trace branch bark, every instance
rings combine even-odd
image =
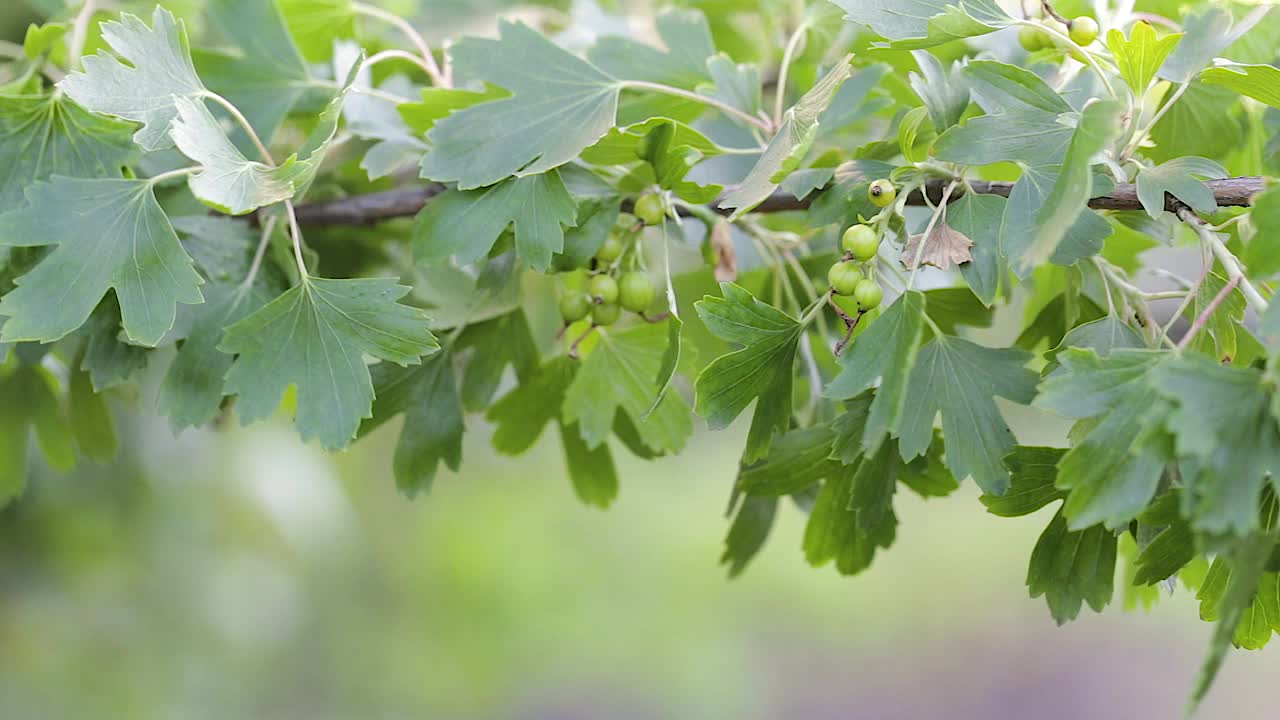
[[[304,226],[315,227],[353,225],[369,225],[392,219],[414,215],[432,198],[445,191],[440,184],[407,185],[391,190],[299,205],[296,209],[299,223]],[[1248,206],[1252,197],[1264,189],[1264,178],[1255,176],[1244,176],[1209,181],[1205,183],[1213,193],[1219,207]],[[1116,185],[1110,194],[1090,199],[1089,207],[1099,210],[1137,210],[1143,208],[1137,197],[1136,185],[1131,184]],[[799,200],[784,192],[776,192],[757,208],[756,212],[776,212],[808,209],[814,196]],[[908,199],[908,205],[925,205],[925,192],[933,204],[941,201],[947,181],[939,180],[929,183],[923,191],[915,191]],[[1014,183],[1003,182],[971,181],[970,185],[975,193],[1009,196]],[[1166,194],[1166,210],[1176,213],[1183,205]],[[963,195],[958,188],[951,201]],[[726,215],[730,212],[715,210]]]

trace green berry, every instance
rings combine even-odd
[[[856,289],[864,279],[863,274],[854,261],[844,261],[833,264],[828,273],[828,282],[833,291],[839,295],[852,295]]]
[[[1099,27],[1097,22],[1092,17],[1086,16],[1081,16],[1071,20],[1069,35],[1073,42],[1083,47],[1092,44],[1098,36],[1099,32]]]
[[[655,299],[656,291],[648,276],[642,272],[629,272],[622,275],[619,281],[619,300],[621,307],[629,311],[639,313],[649,308]]]
[[[559,303],[560,313],[565,323],[570,324],[583,319],[592,311],[592,301],[588,296],[580,292],[571,292],[562,296]]]
[[[619,319],[621,314],[621,308],[618,304],[609,303],[595,305],[592,311],[592,317],[594,325],[606,326],[611,325]]]
[[[602,264],[611,264],[621,256],[625,248],[622,241],[611,235],[606,238],[604,242],[595,254],[595,259]]]
[[[1038,28],[1028,25],[1020,28],[1018,35],[1019,42],[1026,52],[1035,52],[1043,49],[1051,45],[1050,39],[1044,31]]]
[[[641,196],[636,201],[633,209],[634,215],[647,225],[657,225],[661,222],[665,214],[662,199],[656,194],[649,193]]]
[[[852,293],[860,309],[864,311],[869,311],[879,306],[883,299],[883,290],[875,281],[868,278],[858,282]]]
[[[637,218],[632,214],[624,212],[620,212],[615,222],[615,228],[620,231],[630,231],[635,225]]]
[[[596,298],[600,303],[607,304],[612,304],[617,302],[619,294],[619,288],[617,283],[612,276],[602,274],[592,277],[589,286],[589,291],[592,297]]]
[[[889,206],[896,200],[896,188],[890,180],[886,179],[880,179],[872,182],[868,190],[868,196],[871,202],[876,206],[882,208]]]
[[[870,226],[860,224],[848,228],[843,235],[841,244],[844,251],[853,255],[855,259],[861,262],[869,261],[877,255],[880,242],[878,236]]]

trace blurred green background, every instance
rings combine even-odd
[[[398,421],[342,455],[328,456],[300,444],[287,422],[173,436],[161,420],[121,412],[124,454],[113,466],[87,466],[65,476],[34,467],[26,497],[0,513],[0,718],[47,719],[615,718],[1070,719],[1172,718],[1179,716],[1212,628],[1199,621],[1192,594],[1180,589],[1147,612],[1123,613],[1119,591],[1111,609],[1059,629],[1023,586],[1027,556],[1051,511],[1011,521],[986,515],[971,484],[950,499],[925,503],[909,493],[898,494],[899,540],[866,574],[851,580],[805,566],[800,548],[803,515],[788,507],[764,551],[743,577],[730,583],[717,563],[726,524],[723,512],[746,427],[699,433],[682,457],[642,463],[619,451],[622,496],[607,513],[585,508],[573,496],[554,437],[518,461],[491,452],[488,427],[471,418],[461,473],[442,472],[431,495],[410,502],[395,491],[389,467]],[[1280,650],[1233,654],[1201,712],[1202,718],[1275,718],[1280,711]],[[1030,413],[1013,411],[1012,424],[1023,442],[1043,442],[1061,429]],[[18,40],[30,12],[18,1],[0,3],[0,37]],[[154,408],[150,382],[129,405]],[[469,15],[496,5],[453,1]]]

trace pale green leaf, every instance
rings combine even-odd
[[[1144,21],[1138,21],[1133,26],[1127,39],[1121,30],[1114,28],[1108,32],[1106,42],[1113,55],[1121,75],[1129,86],[1139,98],[1143,95],[1157,72],[1183,36],[1181,33],[1168,34],[1163,37],[1158,37],[1153,26]]]
[[[428,134],[432,147],[422,162],[422,176],[439,181],[454,181],[464,190],[491,185],[511,175],[535,175],[565,164],[603,136],[614,125],[621,82],[558,46],[528,26],[501,21],[498,39],[464,38],[450,50],[459,70],[510,91],[513,96],[463,109],[437,122]]]
[[[244,424],[269,416],[276,408],[288,386],[297,387],[297,427],[304,440],[316,437],[325,448],[338,449],[349,445],[363,418],[370,417],[374,391],[364,354],[404,365],[417,363],[420,357],[439,348],[421,311],[395,302],[410,290],[388,279],[309,279],[227,329],[218,349],[239,355],[226,376],[226,393],[238,395],[237,408]]]
[[[308,61],[317,62],[328,60],[333,52],[334,41],[340,38],[348,38],[354,35],[354,13],[351,0],[275,0],[283,15],[289,31],[302,53]]]
[[[1227,171],[1217,162],[1204,158],[1192,156],[1186,156],[1173,159],[1154,167],[1144,167],[1136,178],[1137,196],[1147,213],[1154,219],[1164,213],[1166,192],[1200,213],[1211,214],[1217,211],[1218,207],[1212,190],[1195,178],[1220,179],[1227,177]]]
[[[199,277],[153,193],[153,186],[145,180],[117,179],[77,179],[58,177],[27,189],[28,206],[0,215],[0,246],[56,246],[33,270],[17,280],[18,287],[0,300],[0,314],[10,317],[3,327],[3,340],[55,341],[81,326],[109,289],[114,289],[122,310],[123,328],[132,342],[154,347],[174,324],[177,303],[193,304],[202,302]]]
[[[1038,75],[1024,68],[991,60],[975,60],[964,66],[964,73],[972,83],[972,91],[989,114],[1022,111],[1039,111],[1056,115],[1072,112],[1072,107]]]
[[[143,127],[134,135],[134,140],[149,152],[173,145],[168,130],[176,115],[175,98],[196,99],[207,92],[193,66],[184,25],[163,7],[156,6],[151,28],[136,16],[126,13],[119,20],[103,23],[101,29],[103,40],[119,55],[120,59],[104,51],[83,58],[84,71],[72,71],[59,85],[68,96],[89,110],[142,123]]]
[[[707,62],[716,52],[710,29],[702,12],[696,10],[670,9],[660,14],[655,21],[656,32],[665,47],[665,51],[625,37],[617,36],[604,36],[586,52],[588,60],[605,72],[620,79],[654,82],[689,89],[712,80],[707,69]]]
[[[891,41],[890,46],[907,49],[929,47],[954,40],[985,35],[1013,22],[995,0],[966,0],[962,3],[955,0],[831,0],[847,12],[846,20],[869,27],[877,33]]]
[[[558,173],[552,171],[542,174],[509,179],[491,187],[475,190],[451,190],[427,203],[416,219],[413,236],[414,255],[420,262],[435,262],[452,256],[465,265],[486,256],[504,230],[514,223],[516,253],[539,272],[547,269],[554,254],[564,250],[564,226],[576,226],[576,206]]]
[[[1280,108],[1280,68],[1263,64],[1249,65],[1229,63],[1204,70],[1199,77],[1204,82],[1227,87],[1242,95],[1249,97],[1276,108]]]

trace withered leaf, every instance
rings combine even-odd
[[[968,237],[947,225],[944,215],[935,225],[929,234],[926,242],[924,233],[912,235],[904,246],[901,260],[906,269],[915,269],[917,263],[924,265],[931,265],[943,270],[950,270],[957,265],[972,261],[971,249],[973,242]],[[923,253],[921,253],[921,245],[924,241]]]

